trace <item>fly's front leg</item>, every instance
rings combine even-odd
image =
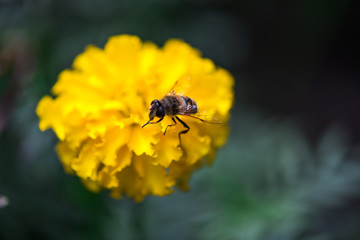
[[[181,139],[181,134],[186,134],[190,129],[190,127],[184,122],[179,118],[176,116],[175,117],[186,129],[180,132],[179,134],[179,138],[180,146],[182,146]]]
[[[174,123],[175,124],[167,125],[167,126],[164,132],[164,136],[166,134],[167,128],[173,126],[177,125],[177,123],[175,119],[174,118],[173,116],[172,118],[171,118]]]
[[[158,123],[164,119],[165,118],[162,118],[157,121],[155,122],[150,122],[150,119],[148,122],[142,126],[143,129],[146,125],[150,124],[154,124]]]

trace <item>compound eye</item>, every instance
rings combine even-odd
[[[154,99],[151,103],[151,105],[156,105],[158,108],[159,104],[159,101],[155,99],[155,101]]]
[[[164,110],[162,106],[160,106],[157,108],[156,115],[157,117],[162,118],[166,115],[165,114]]]

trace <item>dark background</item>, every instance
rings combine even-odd
[[[42,0],[38,1],[0,0],[0,196],[8,197],[9,205],[0,209],[0,239],[246,239],[307,239],[311,240],[338,239],[359,239],[360,233],[360,99],[359,36],[359,2],[354,0],[287,1],[185,0],[119,1],[115,0],[99,1]],[[64,68],[70,68],[73,60],[89,43],[102,47],[110,36],[124,33],[137,35],[143,40],[151,40],[161,47],[168,38],[181,38],[201,51],[204,57],[212,59],[216,64],[229,70],[235,77],[236,101],[232,112],[231,131],[228,143],[220,152],[213,166],[199,170],[190,181],[191,191],[187,193],[177,192],[167,198],[149,197],[141,204],[134,203],[131,199],[113,200],[106,193],[94,194],[84,189],[77,177],[66,175],[54,151],[57,140],[52,131],[40,132],[35,112],[36,104],[42,96],[49,93],[59,74]]]

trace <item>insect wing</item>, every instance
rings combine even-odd
[[[181,115],[183,116],[193,118],[206,123],[215,124],[220,124],[223,122],[212,115],[210,114],[202,114],[196,113],[198,114],[185,115]]]
[[[181,95],[186,95],[186,93],[189,88],[191,84],[190,85],[191,78],[188,76],[182,76],[177,80],[168,92],[167,95],[176,95],[174,94]]]

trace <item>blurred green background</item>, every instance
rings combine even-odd
[[[359,39],[356,35],[360,26],[358,1],[343,0],[296,1],[178,0],[127,1],[13,0],[0,0],[0,239],[182,239],[307,240],[360,239],[360,82]],[[137,35],[144,40],[150,40],[161,46],[170,38],[180,38],[201,50],[203,55],[231,72],[236,80],[236,102],[232,111],[231,132],[227,145],[220,150],[215,163],[196,172],[190,181],[191,190],[187,194],[179,191],[168,197],[147,197],[143,203],[137,205],[132,199],[114,200],[107,193],[95,194],[88,192],[76,177],[65,174],[54,150],[57,139],[52,131],[40,132],[35,111],[36,104],[42,96],[49,93],[61,70],[71,67],[73,59],[90,43],[103,47],[109,37],[124,33]],[[9,204],[5,207],[4,196]]]

